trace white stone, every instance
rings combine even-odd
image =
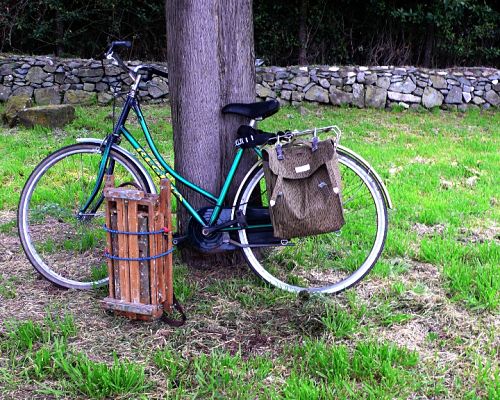
[[[465,102],[468,103],[471,101],[472,97],[470,93],[468,92],[463,92],[463,97]]]
[[[332,71],[334,72],[339,71],[340,68],[335,66],[331,66],[333,67],[328,67],[330,68],[327,70]]]
[[[409,104],[408,104],[404,102],[400,102],[397,104],[403,107],[403,108],[408,109],[410,107]]]
[[[497,85],[499,81],[500,80],[496,79],[492,81],[492,84],[496,85],[496,83]]]
[[[472,100],[474,104],[479,105],[480,105],[485,103],[485,100],[480,97],[476,96]]]
[[[445,71],[438,71],[437,74],[440,75],[445,76],[449,74]]]
[[[347,77],[352,77],[356,76],[356,73],[351,71],[352,72],[348,72],[347,75]]]
[[[404,94],[402,93],[389,91],[388,94],[388,98],[391,100],[396,101],[400,101],[414,103],[420,103],[421,99],[419,96],[415,96],[411,94]]]
[[[427,108],[431,108],[439,106],[443,103],[444,96],[437,90],[431,87],[426,87],[423,92],[422,99],[422,104]]]
[[[359,69],[359,71],[367,71],[368,69],[369,68],[365,66],[361,66],[357,69]]]
[[[306,66],[302,66],[304,67],[299,67],[299,70],[302,71],[307,72],[308,71],[308,67]]]

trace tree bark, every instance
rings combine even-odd
[[[432,22],[428,22],[427,25],[426,38],[423,63],[424,67],[431,68],[432,64],[432,58],[434,39],[434,23]]]
[[[174,136],[175,169],[187,179],[215,195],[219,193],[235,154],[234,142],[239,124],[248,123],[248,119],[232,115],[223,115],[220,108],[231,102],[255,102],[255,80],[252,5],[252,0],[166,0],[167,42],[167,57],[169,69],[169,80]],[[228,264],[235,260],[232,256],[200,256],[195,253],[182,251],[184,262],[199,266],[216,263]],[[203,197],[179,184],[180,193],[196,208],[211,205]],[[239,183],[254,159],[249,152],[242,160],[233,182]],[[187,233],[188,214],[179,206],[178,215],[178,229],[181,234]],[[231,200],[237,188],[234,183],[226,199]]]
[[[299,19],[299,31],[298,35],[299,41],[299,54],[298,61],[299,65],[307,65],[307,53],[308,45],[307,22],[308,4],[309,0],[300,0]]]

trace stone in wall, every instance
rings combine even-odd
[[[462,90],[457,86],[452,86],[447,95],[445,99],[445,103],[448,104],[461,104],[462,102]]]
[[[388,87],[389,91],[397,92],[402,93],[407,93],[405,94],[411,93],[416,89],[416,85],[410,77],[407,77],[405,80],[393,83]]]
[[[12,90],[8,87],[0,84],[0,102],[4,102],[7,101],[10,96],[12,92]]]
[[[49,75],[42,68],[38,66],[35,66],[30,68],[26,75],[26,81],[29,82],[37,84],[41,84]]]
[[[444,97],[439,91],[431,87],[425,87],[422,97],[422,103],[424,107],[429,108],[438,107],[442,105]]]
[[[487,101],[494,106],[499,106],[500,104],[500,97],[494,90],[490,90],[485,93],[485,100]]]
[[[365,104],[365,96],[364,85],[360,84],[353,84],[352,87],[352,91],[353,97],[352,104],[359,108],[364,108]]]
[[[366,87],[365,100],[365,104],[367,107],[378,108],[378,109],[385,108],[387,96],[387,90],[381,87],[380,87],[370,85]]]
[[[391,100],[400,102],[411,103],[420,103],[421,99],[420,97],[411,94],[407,94],[396,92],[394,92],[388,91],[388,98]]]
[[[64,96],[64,103],[67,104],[95,104],[97,98],[95,93],[91,93],[80,90],[67,90]]]
[[[435,89],[443,89],[447,88],[447,84],[446,79],[439,75],[431,75],[430,78],[432,85]]]
[[[329,89],[330,94],[329,96],[330,102],[334,105],[335,105],[339,106],[352,104],[353,98],[353,97],[352,93],[348,93],[331,86]]]
[[[308,76],[298,76],[294,78],[293,78],[291,82],[291,84],[293,84],[300,87],[305,87],[310,81],[310,77]]]
[[[305,99],[311,101],[321,103],[329,103],[329,100],[328,91],[320,86],[314,85],[305,93]]]
[[[256,92],[259,97],[265,98],[272,97],[276,97],[276,94],[269,88],[262,86],[264,85],[258,84],[256,86]]]
[[[45,88],[35,89],[34,92],[35,103],[38,105],[55,105],[61,103],[61,93],[57,87],[49,87]]]

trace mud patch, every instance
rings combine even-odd
[[[459,231],[458,241],[465,243],[477,243],[494,242],[500,245],[500,227],[494,223],[491,226],[483,228],[477,228],[473,229],[461,228]]]
[[[445,229],[445,225],[441,224],[431,225],[431,226],[419,223],[415,223],[412,227],[412,231],[416,232],[419,236],[429,236],[442,235]]]

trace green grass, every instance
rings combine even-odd
[[[351,352],[347,346],[341,345],[331,346],[322,341],[307,341],[289,350],[291,357],[294,361],[292,372],[285,385],[285,398],[308,398],[312,399],[329,398],[346,399],[350,398],[369,399],[380,399],[403,398],[419,386],[420,377],[416,370],[419,358],[416,353],[384,343],[368,342],[359,342]]]
[[[66,398],[142,398],[331,399],[379,399],[436,398],[499,399],[498,341],[495,322],[500,308],[500,249],[498,233],[500,209],[498,166],[500,162],[500,113],[472,111],[467,113],[358,110],[306,107],[305,116],[293,108],[286,108],[260,125],[263,130],[298,129],[336,124],[343,130],[342,144],[353,149],[371,163],[385,181],[393,201],[386,247],[379,262],[361,285],[333,298],[299,297],[268,287],[243,269],[195,271],[176,263],[174,275],[177,299],[185,306],[189,319],[186,327],[175,331],[155,323],[138,323],[110,317],[92,309],[91,317],[113,330],[112,341],[81,315],[65,316],[52,311],[42,320],[5,321],[0,330],[0,397],[26,387],[35,388],[39,396]],[[77,119],[62,131],[53,132],[44,128],[0,130],[0,151],[3,157],[0,167],[0,211],[13,213],[17,206],[19,192],[34,166],[52,151],[81,137],[103,137],[111,129],[107,108],[77,108]],[[173,164],[172,133],[167,106],[143,107],[151,129],[165,158]],[[26,301],[25,288],[36,284],[16,277],[16,270],[3,269],[0,278],[0,297],[3,303]],[[15,220],[1,219],[0,234],[10,240],[15,233]],[[74,243],[47,239],[45,252],[56,251],[62,246],[72,250]],[[131,352],[124,355],[113,351],[118,340],[126,340]],[[312,258],[329,266],[329,255],[316,252]],[[395,342],[399,340],[425,350],[420,353]],[[87,302],[89,311],[102,294],[96,293]],[[93,277],[105,276],[105,268],[95,268]],[[92,245],[92,234],[81,243]],[[125,333],[131,331],[138,335],[137,340]],[[296,261],[309,257],[298,253]]]
[[[151,385],[146,383],[144,367],[126,360],[120,360],[115,356],[112,365],[92,360],[85,354],[73,350],[68,343],[78,332],[72,315],[57,316],[54,312],[49,312],[42,322],[35,322],[31,320],[21,321],[13,321],[2,326],[6,332],[6,339],[0,342],[0,351],[9,354],[11,365],[21,371],[24,378],[36,382],[57,381],[57,388],[40,389],[40,393],[55,395],[82,395],[87,398],[102,399],[124,394],[144,393]],[[15,378],[7,377],[7,382],[12,382]]]

